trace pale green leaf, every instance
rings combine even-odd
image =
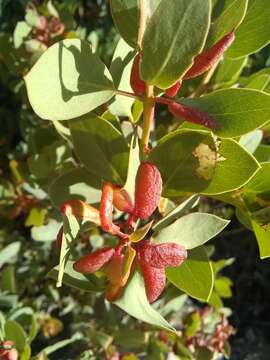
[[[214,276],[211,262],[209,261],[206,253],[203,247],[199,247],[189,251],[187,260],[177,268],[167,268],[166,271],[167,279],[175,286],[181,290],[185,292],[190,296],[196,299],[203,301],[208,301],[211,295],[213,289],[214,281]]]
[[[101,197],[101,183],[100,178],[94,175],[83,168],[75,168],[71,170],[66,172],[65,172],[57,177],[49,186],[49,195],[52,202],[57,207],[61,206],[64,202],[73,199],[79,199],[88,203],[94,204],[99,202]]]
[[[146,322],[150,324],[164,329],[173,333],[175,330],[158,312],[151,307],[146,297],[145,290],[144,282],[142,277],[140,273],[136,271],[128,283],[121,298],[115,302],[115,304],[130,315],[142,321]]]
[[[184,213],[198,205],[199,201],[199,196],[197,195],[193,195],[172,210],[162,219],[156,223],[153,227],[153,231],[159,231],[167,226],[175,220],[184,214]]]
[[[134,51],[124,40],[120,39],[115,50],[110,68],[110,72],[114,80],[115,87],[120,90],[129,92],[133,92],[130,83],[130,76],[134,55]],[[126,96],[120,95],[116,95],[112,100],[109,106],[110,112],[116,116],[124,116],[129,118],[133,121],[132,112],[132,106],[135,100],[135,99]]]
[[[29,100],[34,110],[39,117],[50,120],[65,120],[74,118],[87,113],[110,100],[115,92],[110,73],[97,55],[93,54],[89,43],[78,39],[67,39],[53,45],[44,53],[26,76],[25,79]]]
[[[89,114],[73,120],[69,123],[76,154],[87,169],[89,171],[97,176],[110,181],[115,181],[118,183],[124,183],[127,174],[128,158],[128,147],[124,137],[110,122],[93,114]]]
[[[247,183],[260,167],[256,160],[241,147],[236,141],[229,139],[224,139],[219,143],[215,143],[209,133],[201,131],[187,131],[179,130],[162,138],[158,145],[150,152],[150,160],[157,165],[161,173],[163,181],[163,196],[172,198],[180,196],[184,193],[200,193],[210,195],[222,193],[237,189]],[[208,161],[209,156],[213,157]],[[204,173],[205,167],[207,171]]]
[[[252,224],[252,226],[256,237],[259,249],[260,254],[260,258],[262,259],[270,257],[270,230],[269,226],[265,227],[264,227],[255,221],[253,219]]]
[[[270,75],[266,74],[261,74],[256,77],[251,79],[250,82],[247,83],[246,87],[251,89],[255,89],[260,91],[264,91],[269,92],[267,91],[266,91],[270,83]],[[239,59],[237,59],[234,61],[238,60],[238,62],[241,58]]]
[[[137,134],[134,134],[131,140],[130,144],[129,159],[128,168],[128,172],[126,182],[124,186],[125,191],[126,190],[130,197],[133,201],[134,202],[135,189],[136,181],[136,176],[140,163],[140,155],[139,140]]]
[[[230,58],[225,55],[224,59],[223,60],[218,67],[216,72],[215,73],[215,83],[220,84],[230,84],[235,82],[238,78],[241,73],[242,69],[246,66],[248,58],[244,57],[239,59],[234,59]]]
[[[170,0],[170,4],[162,0],[151,18],[145,32],[142,45],[142,53],[141,74],[143,78],[148,84],[155,85],[163,89],[172,86],[192,65],[193,57],[202,50],[210,24],[210,0]]]
[[[111,10],[113,19],[116,26],[119,32],[125,41],[131,46],[135,48],[137,43],[138,22],[139,14],[140,14],[139,9],[138,0],[110,0]]]
[[[9,244],[0,250],[0,269],[6,263],[12,263],[16,261],[18,253],[19,253],[21,246],[21,242],[17,241],[14,242]]]
[[[213,132],[219,136],[229,138],[243,135],[264,125],[270,120],[270,95],[257,90],[247,89],[222,89],[196,99],[184,99],[182,102],[193,107],[205,112],[213,118],[214,118],[219,126],[219,128]]]
[[[216,216],[211,214],[204,213],[200,213],[196,212],[191,214],[186,215],[177,220],[172,224],[161,230],[153,240],[154,243],[163,243],[170,242],[179,244],[183,246],[187,249],[192,249],[202,245],[208,241],[213,238],[223,230],[229,223],[229,221]]]
[[[19,48],[22,44],[24,40],[29,34],[31,31],[31,27],[24,21],[18,21],[16,25],[13,36],[14,46],[15,48]]]
[[[253,154],[258,147],[262,140],[263,136],[263,132],[260,130],[255,130],[242,136],[241,137],[239,141],[239,144],[246,149],[249,153]]]
[[[137,45],[138,30],[140,22],[141,12],[140,5],[143,4],[143,13],[145,25],[147,25],[153,14],[161,1],[162,0],[144,0],[141,2],[138,0],[110,0],[111,10],[113,19],[116,27],[120,34],[127,43],[135,49]]]
[[[10,340],[14,342],[17,350],[19,351],[17,352],[22,352],[24,349],[26,342],[26,335],[23,328],[15,321],[11,320],[7,320],[4,327],[5,333],[5,340]]]
[[[270,146],[262,144],[263,145],[259,145],[254,154],[254,155],[259,162],[269,162],[270,160]]]
[[[130,235],[129,236],[129,241],[135,243],[140,241],[145,238],[145,237],[151,228],[153,221],[151,221],[142,227],[136,230]]]
[[[223,37],[230,32],[235,29],[240,25],[244,18],[247,10],[248,0],[227,0],[223,2],[224,6],[223,10],[219,16],[212,22],[209,33],[209,36],[207,40],[207,48],[211,47]]]
[[[249,0],[247,12],[245,17],[242,23],[236,32],[236,38],[234,42],[228,51],[227,55],[234,58],[245,56],[256,52],[268,44],[270,40],[270,27],[269,23],[270,13],[269,0]]]

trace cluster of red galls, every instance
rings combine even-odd
[[[125,286],[130,276],[135,269],[141,271],[144,279],[146,294],[149,302],[155,301],[163,291],[166,284],[166,278],[165,271],[166,267],[175,267],[180,265],[187,258],[187,253],[184,247],[175,243],[153,244],[150,238],[136,242],[130,241],[130,235],[133,231],[133,224],[137,219],[146,220],[151,216],[158,206],[160,200],[162,189],[162,179],[159,170],[154,164],[147,162],[142,162],[139,167],[136,178],[136,185],[134,197],[134,203],[128,194],[125,189],[107,182],[103,187],[101,201],[99,210],[78,200],[66,202],[61,208],[61,212],[67,215],[70,211],[76,216],[85,215],[92,221],[101,226],[104,231],[112,234],[118,237],[119,241],[117,247],[104,247],[80,258],[74,264],[74,269],[79,272],[85,274],[91,274],[103,269],[107,277],[108,283],[106,290],[106,298],[110,301],[115,301],[120,297]],[[128,218],[126,222],[122,224],[115,224],[113,221],[113,212],[114,208],[128,214]],[[64,231],[60,230],[58,240],[58,248]]]

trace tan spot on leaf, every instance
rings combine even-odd
[[[199,165],[197,169],[196,170],[196,174],[197,176],[206,180],[210,180],[213,177],[216,165],[218,161],[223,161],[226,159],[218,154],[218,144],[215,145],[217,145],[215,150],[212,150],[207,144],[201,143],[194,150],[192,154],[198,159]]]

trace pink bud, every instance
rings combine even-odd
[[[93,273],[101,269],[112,257],[115,251],[114,248],[108,247],[104,247],[82,257],[73,264],[73,267],[75,271],[85,274],[88,274]]]
[[[149,162],[142,162],[139,167],[136,178],[135,201],[135,205],[134,216],[144,220],[151,216],[157,207],[159,203],[161,195],[162,189],[162,179],[159,171],[157,167],[153,164]]]
[[[184,76],[184,79],[190,79],[201,75],[210,69],[214,65],[218,62],[224,53],[229,47],[235,39],[235,35],[233,31],[219,40],[213,47],[200,54],[195,57],[193,65],[187,72]]]
[[[196,124],[205,126],[211,129],[217,129],[218,125],[215,119],[210,116],[206,113],[186,105],[180,104],[176,102],[173,102],[168,105],[168,109],[175,117],[179,118],[183,118],[188,121]]]
[[[167,89],[166,89],[165,93],[168,97],[172,97],[176,96],[179,91],[181,87],[182,81],[180,80],[178,80],[174,85]]]

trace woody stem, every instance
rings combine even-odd
[[[148,150],[148,147],[151,129],[152,121],[153,123],[155,104],[154,91],[154,87],[152,86],[147,86],[146,92],[146,96],[143,103],[143,129],[142,138],[141,142],[143,150],[146,151]]]

